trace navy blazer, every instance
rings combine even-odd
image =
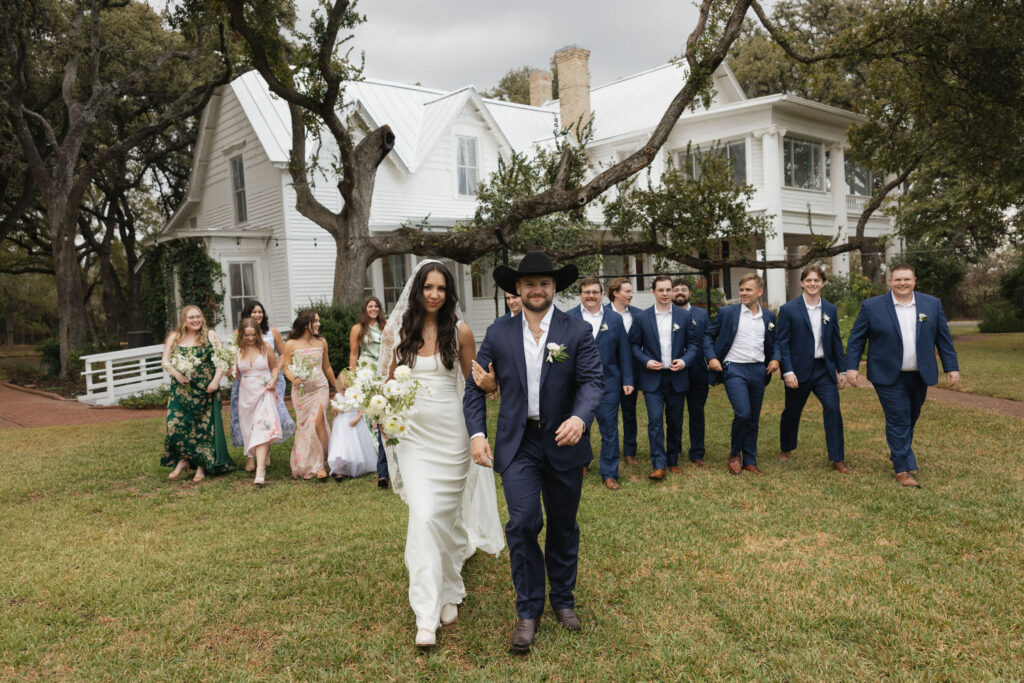
[[[884,386],[894,384],[897,380],[901,371],[903,351],[903,342],[892,294],[888,293],[864,300],[848,341],[846,361],[847,369],[858,370],[865,343],[869,341],[867,360],[867,376],[870,381]],[[958,361],[940,299],[930,295],[914,292],[918,317],[916,337],[916,351],[918,371],[923,381],[928,385],[935,385],[938,381],[938,367],[934,352],[937,348],[945,372],[959,371]]]
[[[692,365],[688,365],[688,373],[691,386],[698,386],[707,385],[709,381],[709,373],[703,351],[703,337],[710,324],[710,318],[706,310],[692,304],[688,310],[691,316],[691,326],[694,333],[693,338],[698,347],[697,357]]]
[[[632,350],[634,358],[640,365],[639,375],[636,379],[637,387],[646,392],[653,392],[659,389],[663,371],[670,372],[673,390],[684,393],[689,387],[689,373],[684,371],[672,372],[665,368],[661,370],[651,370],[646,367],[650,360],[662,361],[660,339],[658,331],[655,305],[634,318],[633,326],[638,328],[637,335],[633,336]],[[698,356],[699,342],[694,333],[690,312],[676,306],[672,305],[672,335],[671,356],[673,360],[682,359],[687,369],[694,364]]]
[[[724,360],[730,349],[738,329],[740,313],[743,303],[721,307],[703,338],[704,356],[708,362],[713,359],[717,359],[724,364]],[[762,320],[765,326],[764,345],[765,366],[772,360],[779,360],[778,349],[775,340],[776,317],[774,313],[762,305]],[[721,381],[721,373],[709,371],[709,384],[715,384]],[[766,373],[766,385],[770,380],[771,375]]]
[[[564,344],[568,358],[561,362],[548,362],[546,350],[540,381],[540,419],[545,451],[554,469],[565,470],[584,465],[593,459],[589,435],[585,435],[577,444],[570,446],[556,446],[554,433],[567,418],[576,415],[587,425],[591,424],[604,392],[603,368],[590,325],[554,309],[545,343]],[[477,362],[486,369],[491,362],[502,394],[494,443],[494,470],[503,473],[518,452],[527,423],[528,395],[522,317],[516,316],[492,324],[488,329],[476,357]],[[487,433],[485,395],[475,384],[471,374],[467,377],[464,404],[465,423],[468,434]]]
[[[781,306],[779,311],[776,340],[783,375],[793,371],[798,382],[807,382],[813,374],[815,346],[813,331],[803,294]],[[844,351],[839,328],[837,306],[821,298],[822,327],[821,325],[823,356],[830,381],[836,383],[836,372],[845,372],[846,368]]]
[[[632,386],[634,381],[633,372],[633,360],[629,342],[620,313],[605,307],[603,314],[602,323],[595,340],[604,370],[604,392],[620,393],[623,386]],[[578,319],[583,320],[580,306],[575,306],[566,313]]]
[[[627,333],[627,341],[630,346],[630,354],[632,361],[632,366],[634,382],[639,381],[639,377],[642,367],[636,360],[632,353],[632,345],[640,343],[640,336],[639,327],[636,323],[636,319],[644,310],[629,304],[626,309],[631,314],[632,322]],[[605,305],[605,309],[618,313],[610,303]],[[625,323],[623,319],[623,327],[625,327]]]

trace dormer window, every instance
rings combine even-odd
[[[242,156],[241,155],[231,158],[230,163],[232,179],[232,185],[236,219],[236,223],[243,223],[247,221],[247,212],[245,190],[245,183],[243,167]]]
[[[458,192],[459,196],[475,196],[477,189],[478,168],[476,138],[457,136],[458,145],[457,158]]]

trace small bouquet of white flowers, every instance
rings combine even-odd
[[[288,369],[294,379],[304,382],[311,377],[315,368],[313,361],[310,357],[300,354],[293,354]],[[298,392],[300,397],[304,395],[304,386],[300,385]]]
[[[230,378],[234,377],[238,352],[238,347],[233,341],[228,343],[215,347],[213,353],[213,361],[217,369]]]
[[[197,357],[185,353],[178,347],[169,359],[169,364],[173,370],[184,376],[187,382],[190,382],[195,375],[200,363]]]
[[[407,419],[416,413],[415,403],[418,396],[422,393],[428,392],[429,388],[412,378],[411,368],[405,365],[396,366],[393,380],[386,380],[375,371],[372,366],[365,365],[354,371],[349,370],[343,371],[347,387],[343,396],[335,397],[333,406],[341,412],[361,411],[369,418],[380,425],[387,438],[385,443],[390,446],[395,446],[408,429]]]

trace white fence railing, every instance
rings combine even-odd
[[[79,401],[95,405],[116,405],[120,398],[141,392],[156,389],[169,383],[169,377],[161,365],[163,346],[159,344],[150,346],[90,355],[81,357],[86,367],[82,374],[86,377],[86,393],[78,397]]]

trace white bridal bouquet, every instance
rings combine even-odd
[[[394,379],[386,380],[369,365],[364,365],[355,371],[345,370],[346,389],[343,396],[336,396],[332,405],[341,412],[363,411],[364,415],[380,425],[387,438],[386,445],[393,446],[399,442],[399,438],[407,432],[407,419],[416,412],[415,401],[421,393],[429,392],[429,388],[413,378],[410,366],[400,365],[395,368]]]
[[[185,377],[186,381],[191,381],[195,375],[200,363],[197,357],[184,353],[180,348],[176,348],[174,353],[169,357],[169,366]]]
[[[237,345],[233,342],[227,342],[229,343],[214,347],[213,360],[216,368],[229,378],[233,378],[235,372],[237,356],[239,351]]]
[[[315,368],[312,358],[302,354],[293,354],[288,368],[293,378],[304,382],[311,377]],[[298,393],[300,397],[304,395],[304,386],[300,385]]]

